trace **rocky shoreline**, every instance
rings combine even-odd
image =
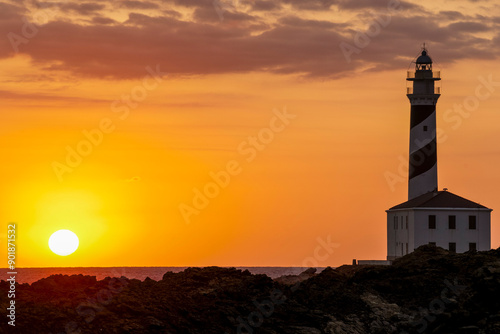
[[[483,252],[456,254],[431,246],[422,246],[414,252],[395,261],[392,266],[343,266],[336,269],[328,268],[318,274],[312,269],[296,276],[281,277],[273,280],[265,275],[253,275],[247,271],[215,267],[187,269],[179,273],[166,272],[161,281],[112,278],[97,281],[95,277],[79,275],[54,275],[30,284],[16,285],[16,325],[15,330],[4,320],[0,326],[0,333],[204,333],[264,333],[268,334],[289,333],[305,334],[422,333],[500,333],[500,249]],[[0,295],[0,305],[4,311],[8,306],[7,293]],[[10,284],[1,280],[0,290],[7,292]]]

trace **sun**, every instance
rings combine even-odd
[[[79,245],[79,240],[77,235],[73,231],[62,229],[64,230],[59,230],[53,233],[50,237],[48,243],[51,250],[56,254],[62,256],[66,256],[71,254],[76,251]]]

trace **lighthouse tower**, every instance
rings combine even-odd
[[[451,252],[482,251],[491,250],[491,213],[492,209],[452,193],[445,188],[439,192],[437,184],[436,105],[441,93],[439,88],[440,72],[433,72],[431,59],[424,46],[420,56],[416,59],[414,71],[409,71],[407,77],[407,96],[411,102],[409,169],[408,201],[392,207],[387,211],[387,260],[391,261],[412,252],[420,246],[428,244],[444,248]]]
[[[407,72],[407,80],[410,85],[407,88],[407,96],[411,102],[410,133],[409,166],[408,201],[429,192],[437,191],[437,154],[436,131],[436,105],[440,95],[440,87],[436,87],[435,83],[440,80],[440,72],[433,72],[432,65],[432,60],[424,47],[421,54],[417,59],[415,63],[415,70]]]

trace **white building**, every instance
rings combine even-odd
[[[446,191],[437,191],[428,193],[393,207],[387,211],[387,232],[388,248],[387,261],[407,254],[422,245],[431,244],[459,253],[471,250],[485,251],[491,249],[490,240],[490,215],[491,209]]]
[[[416,60],[415,71],[408,72],[407,81],[413,84],[407,88],[407,95],[411,104],[410,139],[408,201],[393,207],[387,211],[387,261],[410,253],[423,244],[432,244],[456,252],[465,252],[471,250],[490,250],[490,241],[491,237],[490,224],[491,209],[446,191],[438,191],[437,180],[436,104],[440,96],[440,89],[434,85],[440,80],[440,73],[432,71],[432,61],[424,47],[421,55]]]

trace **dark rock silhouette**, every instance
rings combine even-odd
[[[298,283],[306,280],[314,276],[315,276],[317,269],[315,268],[310,268],[297,275],[286,275],[273,279],[277,282],[286,285],[294,285]]]
[[[338,334],[357,333],[500,333],[500,250],[454,254],[440,248],[423,246],[414,252],[395,261],[392,266],[343,266],[336,269],[328,268],[317,275],[312,269],[294,277],[288,276],[273,280],[265,275],[256,275],[232,268],[191,268],[179,273],[167,272],[159,282],[149,279],[142,281],[123,278],[107,278],[98,282],[94,277],[78,275],[54,275],[31,284],[16,285],[16,327],[14,331],[5,320],[0,324],[1,333],[216,333],[263,333],[267,334],[290,333],[319,333]],[[0,295],[0,306],[5,310],[8,305],[7,293]],[[1,280],[0,289],[7,292],[9,283]]]

